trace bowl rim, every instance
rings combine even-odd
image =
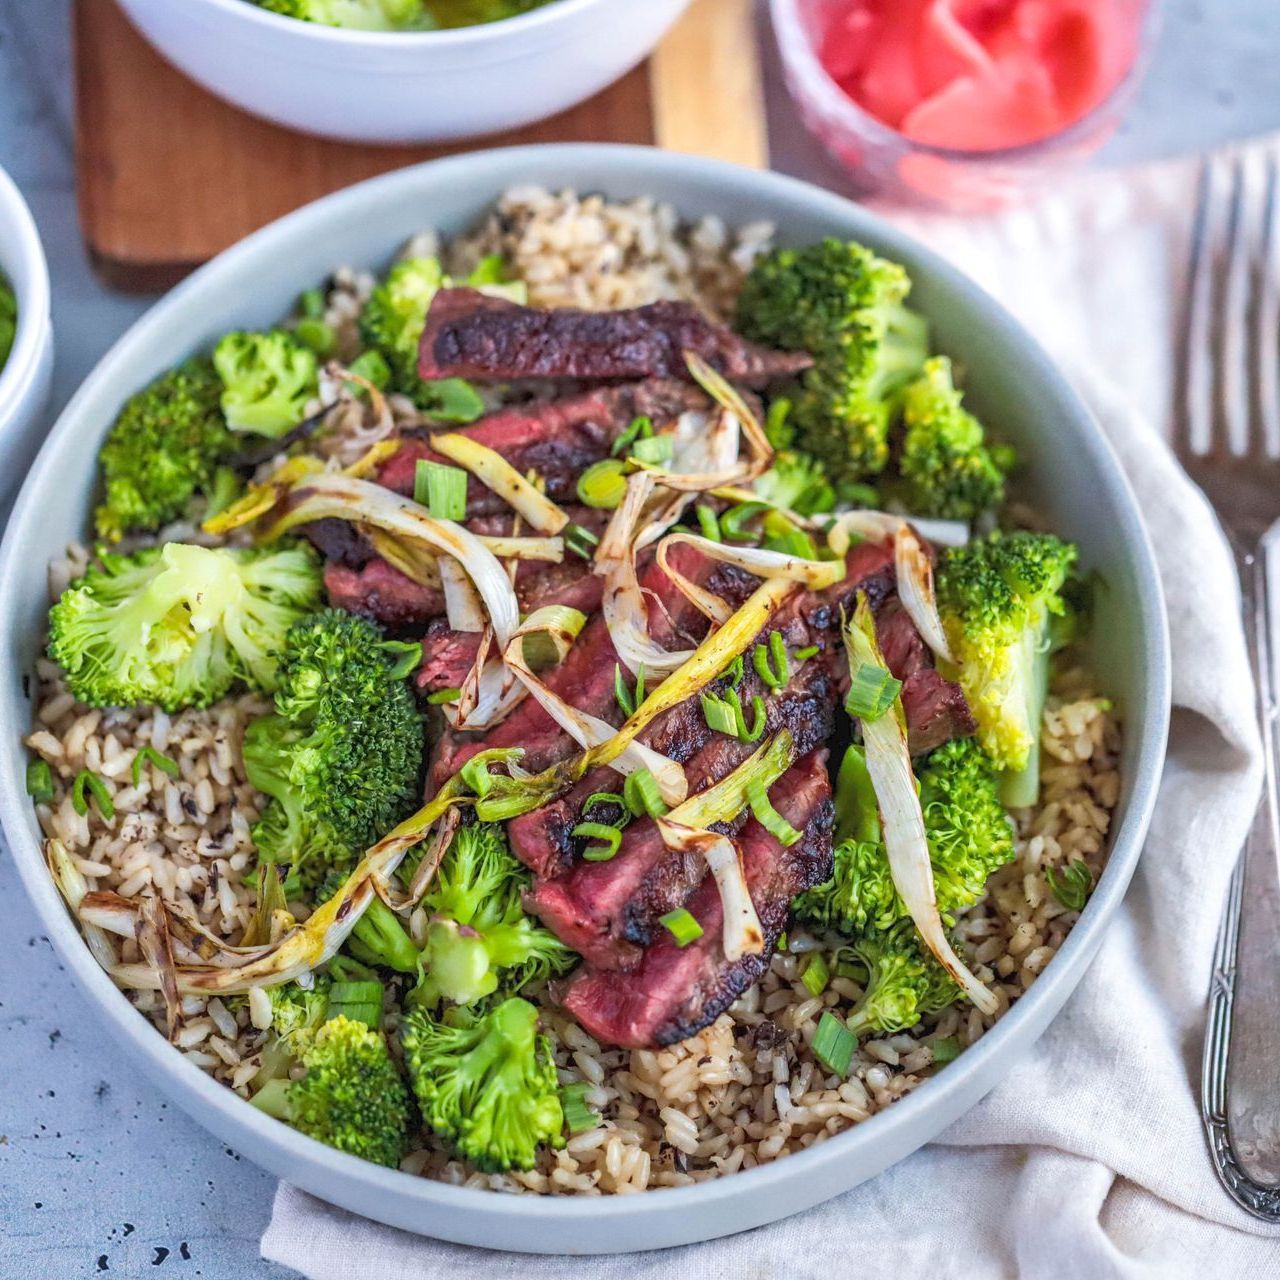
[[[769,0],[770,18],[783,62],[789,72],[805,76],[805,89],[791,91],[803,95],[813,94],[821,111],[853,127],[871,143],[910,150],[914,154],[960,163],[996,165],[1038,159],[1087,141],[1136,90],[1148,70],[1163,23],[1163,0],[1140,0],[1144,7],[1138,26],[1135,54],[1122,76],[1100,101],[1070,124],[1042,138],[1006,147],[983,149],[947,147],[914,140],[867,111],[842,90],[824,66],[802,24],[799,9],[806,0]]]
[[[261,8],[250,0],[185,0],[185,3],[203,3],[207,9],[223,13],[235,20],[259,24],[263,29],[318,46],[410,50],[428,45],[434,48],[460,48],[494,43],[504,37],[531,34],[562,21],[570,21],[572,15],[607,4],[611,0],[552,0],[528,12],[492,22],[432,31],[377,32],[357,30],[304,21]]]
[[[46,256],[33,215],[17,184],[4,169],[0,167],[0,210],[8,215],[14,233],[11,263],[21,261],[25,268],[22,280],[15,280],[13,271],[0,261],[1,268],[15,292],[17,304],[17,321],[14,344],[0,373],[0,425],[4,422],[10,408],[21,403],[39,371],[49,335],[51,318],[51,286]]]
[[[442,183],[473,170],[495,182],[494,196],[519,178],[527,163],[561,161],[590,171],[602,189],[657,180],[722,185],[726,201],[741,186],[845,226],[853,221],[889,255],[904,253],[971,311],[981,314],[990,332],[1025,360],[1028,377],[1053,387],[1064,404],[1074,406],[1073,429],[1101,475],[1109,500],[1120,514],[1122,543],[1129,548],[1137,582],[1137,637],[1145,659],[1131,701],[1146,703],[1149,716],[1139,728],[1124,820],[1114,828],[1108,866],[1080,920],[1030,991],[976,1043],[940,1074],[869,1120],[786,1158],[728,1176],[644,1196],[518,1196],[456,1186],[380,1167],[322,1145],[257,1111],[178,1052],[138,1013],[93,958],[53,883],[30,823],[30,804],[22,782],[27,756],[21,731],[7,736],[0,750],[0,815],[18,870],[56,950],[91,1002],[148,1070],[203,1127],[270,1154],[273,1168],[287,1168],[297,1180],[362,1187],[376,1205],[380,1192],[447,1215],[451,1209],[516,1224],[601,1225],[722,1204],[739,1191],[795,1179],[830,1185],[821,1173],[862,1149],[894,1149],[895,1134],[909,1136],[918,1116],[944,1103],[947,1091],[977,1098],[1002,1075],[990,1069],[1045,1005],[1053,1014],[1077,983],[1123,896],[1136,864],[1156,800],[1170,716],[1169,637],[1155,555],[1132,490],[1109,441],[1086,406],[1029,332],[970,278],[918,241],[845,198],[790,177],[639,146],[585,143],[532,145],[446,157],[377,177],[320,199],[257,231],[201,268],[143,314],[108,350],[63,410],[23,485],[0,547],[0,584],[9,582],[28,545],[26,529],[39,521],[40,498],[56,485],[59,455],[88,433],[104,429],[93,410],[114,365],[135,355],[208,281],[247,263],[280,255],[318,219],[358,216],[362,209],[416,188],[428,173]],[[20,654],[22,642],[12,610],[0,611],[0,654]],[[723,1233],[708,1216],[705,1239]],[[832,1196],[854,1184],[841,1179]]]

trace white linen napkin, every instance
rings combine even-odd
[[[1166,422],[1197,172],[1193,162],[1083,177],[1043,204],[980,222],[889,214],[966,269],[1013,308],[1076,378],[1124,461],[1157,548],[1172,624],[1175,711],[1168,764],[1150,837],[1130,892],[1090,972],[1053,1026],[1001,1086],[933,1143],[873,1181],[791,1220],[725,1240],[646,1254],[580,1258],[537,1258],[450,1245],[385,1228],[324,1204],[282,1183],[261,1252],[315,1280],[418,1280],[519,1277],[523,1280],[645,1280],[669,1275],[826,1277],[832,1275],[1061,1278],[1166,1278],[1280,1274],[1280,1235],[1238,1210],[1216,1184],[1201,1131],[1198,1109],[1199,1063],[1212,950],[1227,881],[1253,811],[1261,773],[1233,565],[1211,512],[1150,426]]]

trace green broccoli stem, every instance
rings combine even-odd
[[[422,954],[413,942],[397,915],[376,895],[356,925],[347,943],[347,949],[358,959],[368,964],[381,965],[403,973],[416,973],[420,967]]]
[[[288,1078],[274,1078],[269,1080],[250,1099],[251,1105],[273,1118],[287,1122],[292,1114],[289,1093],[291,1082]]]
[[[1000,799],[1007,808],[1026,808],[1038,802],[1040,788],[1040,728],[1049,686],[1051,647],[1045,628],[1032,628],[1025,632],[1020,642],[1015,666],[1017,686],[1024,694],[1026,721],[1030,745],[1025,763],[1021,769],[1004,771],[1000,777]]]
[[[837,843],[847,840],[878,843],[881,838],[881,826],[877,799],[867,766],[865,751],[860,745],[854,744],[847,749],[838,772],[835,795],[836,817],[835,839]]]

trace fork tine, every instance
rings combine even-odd
[[[1252,454],[1258,458],[1280,456],[1280,242],[1278,189],[1280,185],[1280,159],[1273,150],[1267,157],[1262,208],[1262,226],[1254,362],[1257,378],[1257,427],[1252,442]]]
[[[1174,416],[1174,447],[1183,456],[1203,454],[1210,431],[1212,380],[1212,354],[1210,343],[1212,327],[1213,263],[1211,226],[1214,197],[1216,161],[1206,160],[1201,168],[1198,189],[1197,210],[1193,228],[1180,392]]]
[[[1224,457],[1245,452],[1250,431],[1249,346],[1249,322],[1251,286],[1251,228],[1248,203],[1249,185],[1243,159],[1237,155],[1230,162],[1230,181],[1227,210],[1225,281],[1217,317],[1220,343],[1218,393],[1215,399],[1209,452],[1211,456]]]

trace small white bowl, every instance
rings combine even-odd
[[[20,192],[6,172],[0,168],[0,267],[14,290],[17,303],[16,336],[8,358],[0,372],[0,504],[7,499],[20,482],[44,437],[42,416],[50,393],[53,365],[53,336],[50,305],[50,284],[46,260],[34,220]]]
[[[162,55],[205,88],[248,112],[305,132],[356,142],[403,143],[442,141],[520,127],[584,101],[639,63],[654,47],[691,0],[558,0],[518,17],[479,26],[424,33],[372,33],[334,28],[279,16],[245,0],[119,0],[124,11]]]

